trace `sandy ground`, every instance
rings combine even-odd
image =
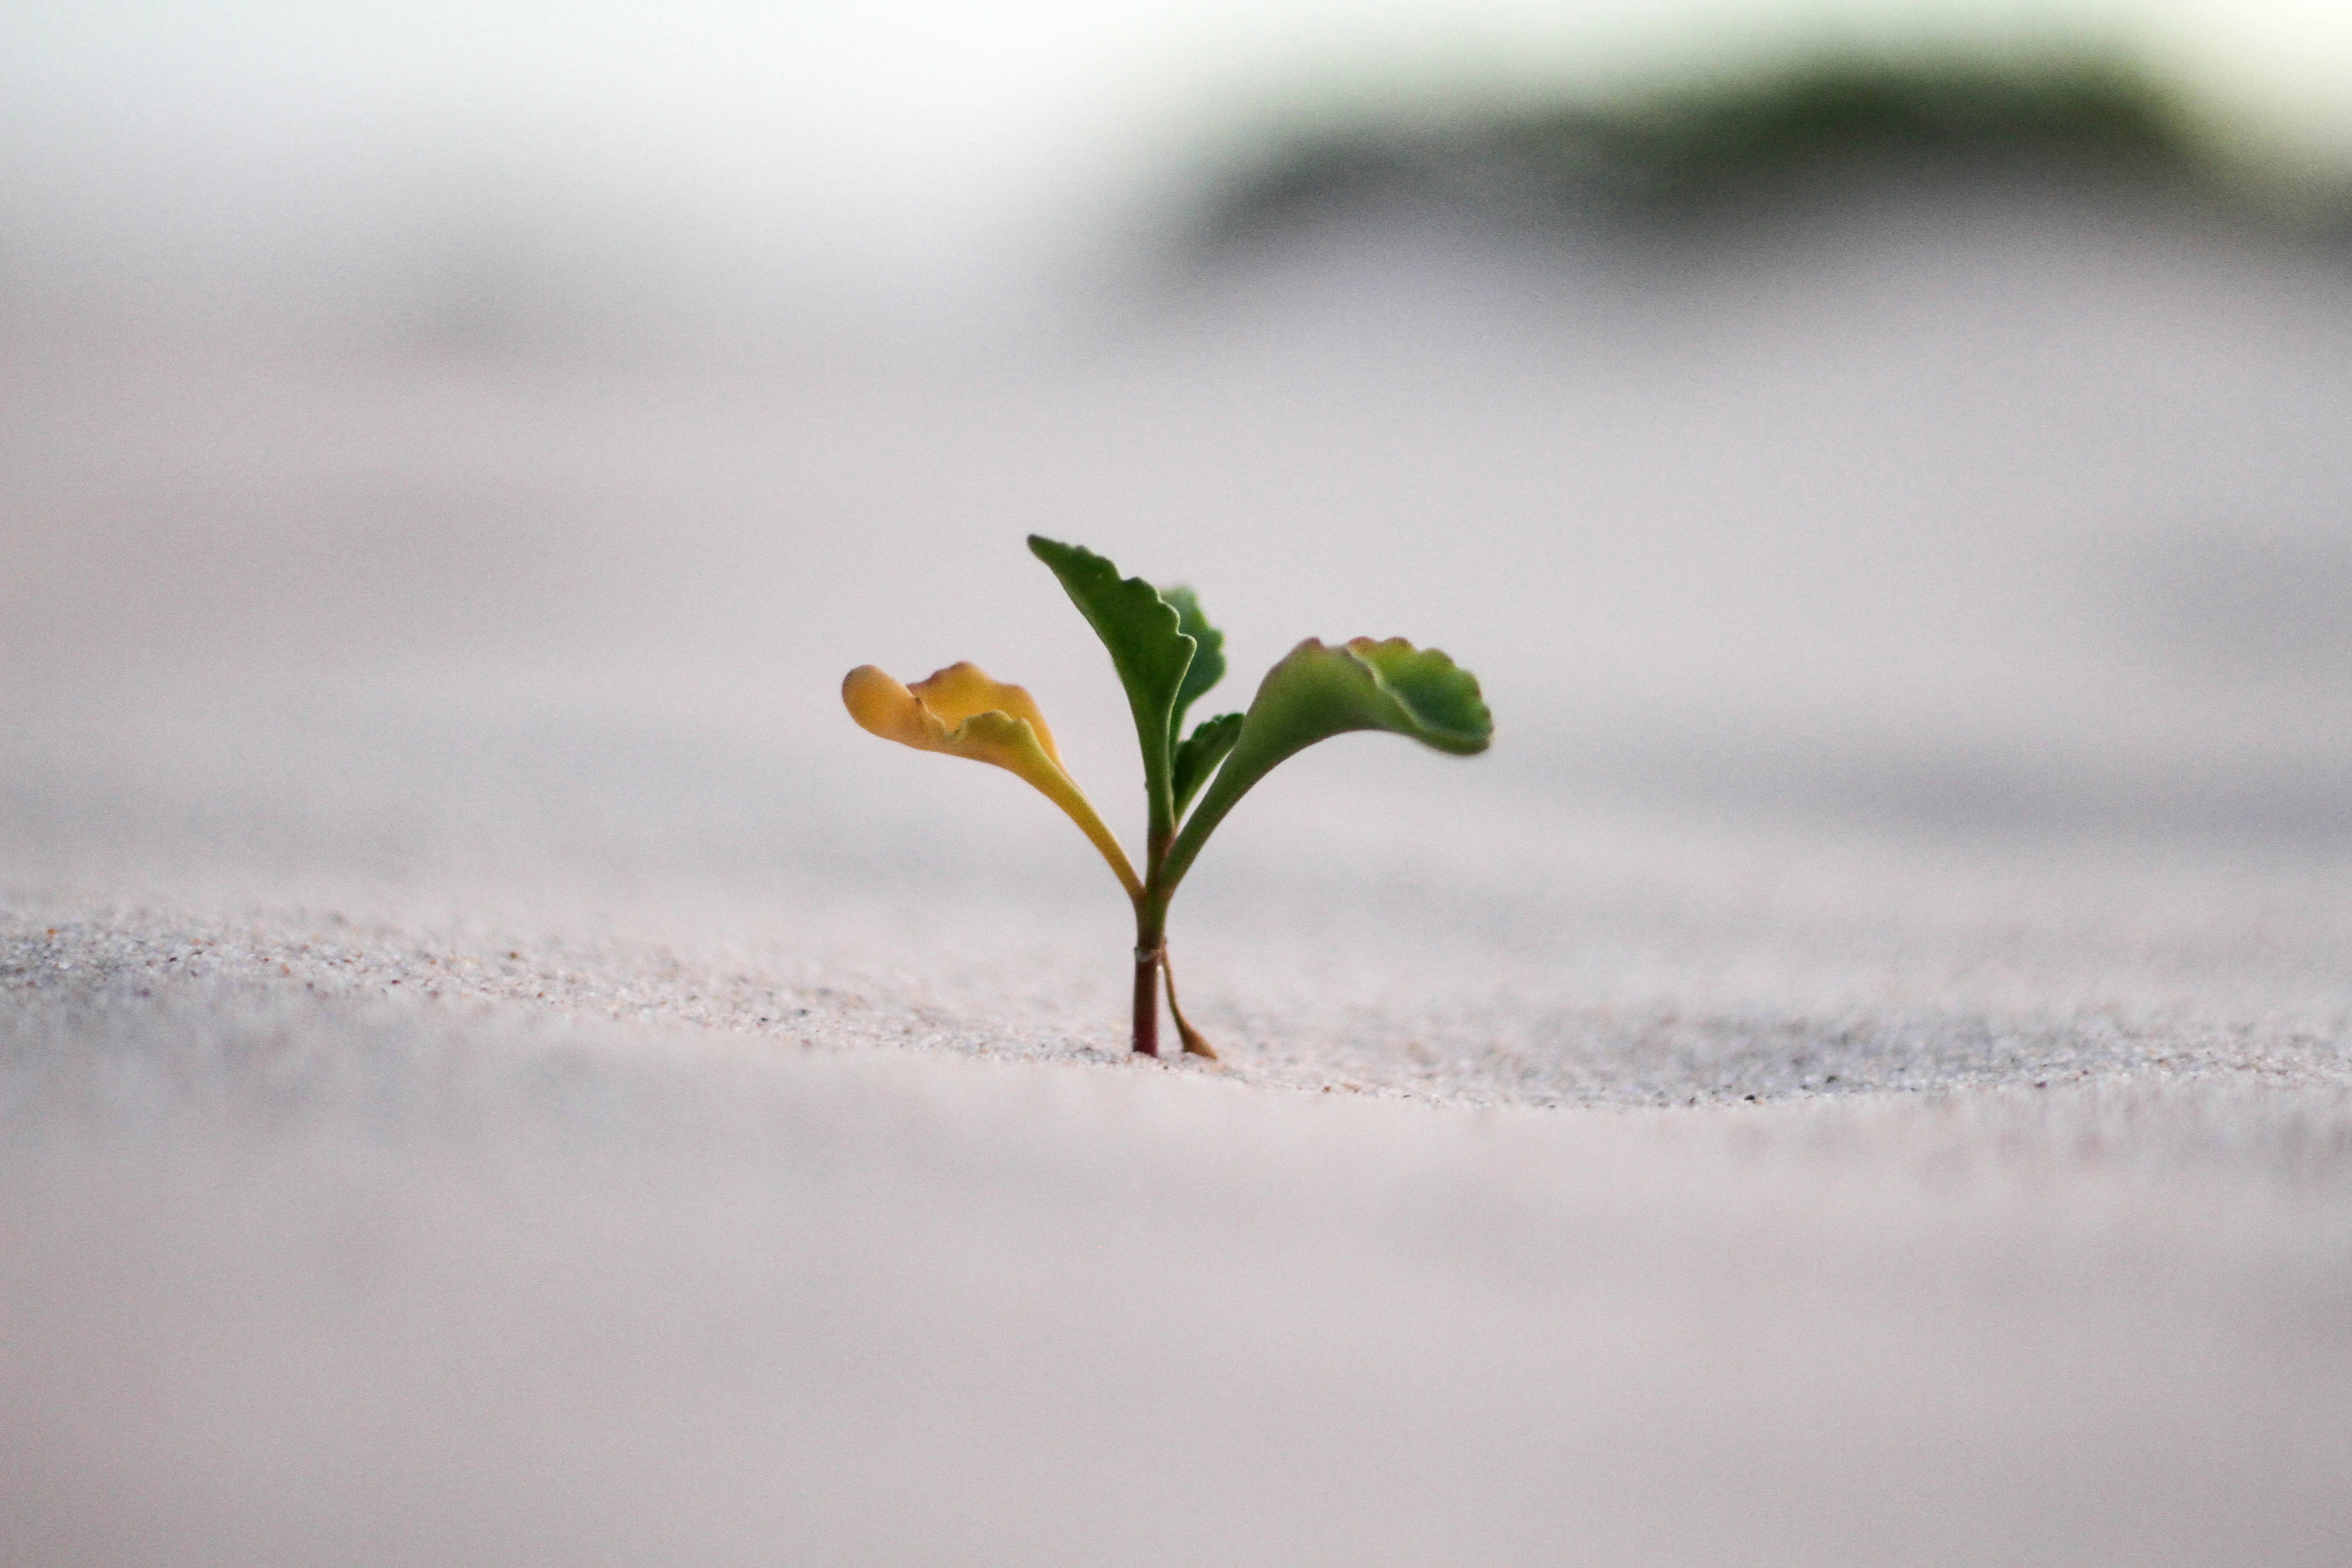
[[[1500,260],[1400,254],[1298,297],[1276,275],[1054,365],[640,369],[111,358],[19,346],[0,424],[0,1562],[29,1563],[2334,1563],[2352,1531],[2352,644],[2343,641],[2352,286],[2307,260],[2031,212],[1990,231],[1881,225],[1828,263],[1683,285],[1538,282]],[[1108,672],[1018,538],[1034,526],[1195,584],[1233,634],[1239,687],[1297,636],[1400,632],[1445,646],[1486,679],[1499,743],[1467,764],[1355,736],[1300,759],[1237,813],[1177,905],[1173,953],[1223,1068],[1137,1066],[1121,1056],[1122,902],[1077,837],[1011,779],[869,741],[834,705],[840,670],[871,659],[909,677],[964,656],[1034,688],[1115,824],[1134,784]]]

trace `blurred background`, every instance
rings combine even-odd
[[[19,0],[0,47],[0,631],[22,847],[99,841],[215,795],[282,791],[278,827],[341,802],[318,842],[352,842],[356,823],[512,807],[485,846],[569,810],[689,834],[717,863],[754,841],[805,855],[817,813],[932,814],[935,774],[853,740],[833,696],[840,669],[871,659],[910,678],[962,657],[1037,689],[1097,796],[1129,797],[1123,712],[1097,653],[1020,543],[1032,530],[1085,542],[1159,582],[1191,581],[1233,637],[1234,689],[1300,636],[1403,635],[1446,647],[1485,678],[1501,729],[1485,775],[1403,770],[1462,810],[1583,802],[1696,821],[2334,854],[2352,829],[2352,14],[2325,4],[1419,0],[1072,6],[205,3]],[[1324,800],[1353,763],[1309,759],[1289,799]]]
[[[0,0],[0,1563],[1216,1563],[1744,1562],[2344,1563],[2352,1226],[2352,5],[2336,0]],[[842,712],[842,674],[870,661],[909,679],[964,658],[1032,689],[1105,818],[1137,841],[1137,748],[1108,660],[1023,539],[1039,531],[1199,593],[1233,664],[1214,715],[1301,637],[1408,636],[1478,673],[1497,731],[1475,760],[1349,734],[1286,763],[1222,827],[1174,910],[1185,1003],[1232,1077],[1127,1073],[1130,910],[1086,842],[1011,775],[880,743]],[[1370,1092],[1470,1106],[1736,1107],[1733,1117],[1517,1118],[1322,1100]]]

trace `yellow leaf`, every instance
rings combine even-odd
[[[843,700],[853,719],[869,732],[919,749],[965,757],[1003,768],[1029,782],[1073,819],[1110,865],[1132,900],[1141,898],[1142,886],[1122,847],[1064,768],[1049,728],[1031,696],[1019,686],[996,681],[967,660],[941,669],[909,688],[870,664],[851,670],[843,682]]]

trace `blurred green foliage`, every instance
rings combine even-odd
[[[1585,164],[1595,151],[1625,194],[1658,202],[1693,202],[1859,165],[1913,170],[1941,166],[1979,171],[2068,167],[2116,175],[2190,177],[2199,166],[2199,147],[2174,97],[2146,74],[2114,63],[2069,61],[2038,65],[1947,64],[1900,66],[1844,59],[1822,62],[1780,78],[1654,101],[1617,112],[1569,111],[1495,125],[1489,136],[1535,163],[1566,174]]]
[[[1199,232],[1208,249],[1286,230],[1319,215],[1405,195],[1520,224],[1603,223],[1636,230],[1752,216],[1798,198],[1929,181],[2035,175],[2226,196],[2209,140],[2179,95],[2142,67],[2116,58],[2068,54],[2049,58],[1925,59],[1823,58],[1757,76],[1610,103],[1487,104],[1469,101],[1395,116],[1362,112],[1316,131],[1272,139],[1261,158],[1211,197]]]

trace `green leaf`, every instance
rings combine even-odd
[[[1175,749],[1172,780],[1174,811],[1180,816],[1233,747],[1243,729],[1244,714],[1228,713],[1203,721]]]
[[[1172,889],[1221,820],[1255,783],[1290,755],[1332,735],[1360,730],[1390,730],[1453,754],[1471,755],[1487,748],[1493,726],[1475,678],[1437,649],[1420,650],[1402,639],[1358,638],[1335,648],[1310,637],[1269,670],[1251,704],[1230,754],[1171,850],[1161,885]]]
[[[1224,635],[1210,625],[1200,606],[1196,594],[1189,587],[1178,586],[1160,590],[1160,597],[1178,611],[1181,631],[1194,639],[1198,648],[1180,687],[1172,710],[1171,727],[1171,741],[1181,736],[1187,710],[1197,699],[1216,686],[1227,671],[1223,649]],[[1183,802],[1180,799],[1176,808],[1181,813]]]
[[[1174,810],[1171,783],[1172,716],[1196,649],[1195,640],[1181,631],[1180,612],[1142,578],[1121,578],[1113,563],[1087,550],[1032,534],[1028,546],[1055,574],[1107,647],[1130,702],[1142,750],[1153,849],[1173,830]]]
[[[1375,727],[1402,732],[1442,751],[1459,755],[1475,754],[1488,748],[1493,724],[1475,676],[1454,665],[1448,656],[1437,649],[1419,649],[1402,637],[1381,640],[1355,638],[1345,650],[1374,669],[1381,689],[1396,700],[1397,713],[1382,710],[1369,723],[1348,728]]]

